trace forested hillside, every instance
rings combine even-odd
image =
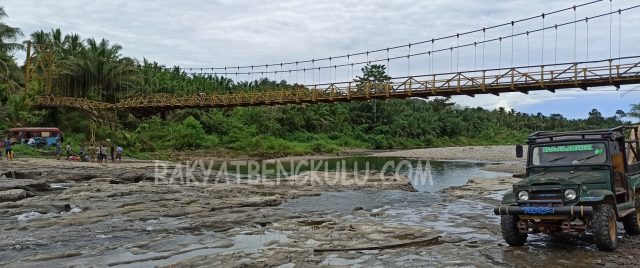
[[[126,148],[129,153],[155,152],[163,154],[169,150],[209,150],[223,153],[268,156],[298,154],[331,153],[354,148],[377,149],[409,148],[431,146],[492,144],[513,144],[523,142],[529,133],[539,130],[570,130],[604,128],[630,123],[625,121],[640,117],[640,104],[632,106],[628,113],[620,110],[612,117],[604,117],[594,108],[585,119],[567,119],[560,115],[526,114],[502,109],[492,110],[459,106],[447,99],[409,99],[328,104],[216,109],[205,110],[189,109],[159,114],[150,118],[138,118],[126,113],[118,114],[117,122],[101,123],[96,131],[98,141],[108,139]],[[180,91],[185,92],[226,92],[266,90],[296,86],[283,81],[260,80],[236,82],[226,77],[210,76],[192,76],[177,69],[144,59],[138,60],[120,55],[122,47],[105,40],[85,39],[75,34],[64,34],[59,30],[35,32],[24,38],[20,30],[0,23],[0,104],[0,128],[23,126],[58,126],[65,132],[69,142],[76,144],[89,140],[90,118],[81,112],[70,110],[35,110],[30,107],[32,98],[47,90],[45,84],[34,80],[28,85],[29,91],[24,90],[24,66],[15,62],[14,52],[25,49],[23,38],[31,41],[34,49],[29,68],[40,81],[48,78],[54,88],[65,90],[65,94],[112,103],[132,95]],[[389,79],[383,65],[366,66],[355,82],[370,81],[383,82]]]

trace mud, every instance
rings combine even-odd
[[[416,192],[410,178],[384,173],[374,173],[363,183],[358,174],[345,176],[337,173],[306,172],[297,176],[276,180],[242,180],[224,173],[205,182],[203,170],[194,170],[190,180],[168,180],[166,175],[155,174],[156,163],[143,161],[111,165],[35,159],[20,159],[13,162],[0,162],[0,185],[6,191],[24,191],[24,198],[0,203],[0,265],[14,267],[92,266],[97,267],[309,267],[324,266],[382,267],[463,266],[487,267],[590,266],[633,266],[640,239],[626,236],[620,227],[620,248],[614,253],[600,252],[584,237],[558,241],[542,235],[531,236],[526,247],[515,248],[507,247],[500,236],[499,217],[492,215],[492,208],[517,179],[506,176],[492,178],[472,177],[462,186],[451,187],[435,192]],[[165,163],[169,170],[181,170],[181,165]],[[373,250],[347,250],[351,248],[381,248]],[[434,238],[438,238],[436,243],[423,243]],[[324,248],[338,251],[322,252]]]

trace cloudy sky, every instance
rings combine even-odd
[[[443,0],[422,1],[418,0],[331,0],[325,1],[303,0],[257,1],[239,0],[195,1],[174,0],[136,1],[118,0],[102,1],[60,0],[56,1],[6,0],[1,3],[9,17],[5,23],[19,27],[27,34],[42,29],[60,28],[66,33],[77,33],[84,37],[105,38],[124,47],[122,54],[140,59],[145,58],[170,66],[201,67],[249,66],[298,61],[348,54],[412,43],[512,21],[584,3],[589,0],[556,1],[534,0],[487,0],[483,1]],[[610,57],[640,55],[639,40],[640,8],[623,12],[622,16],[607,16],[558,29],[558,39],[555,30],[545,30],[543,44],[541,32],[516,38],[503,40],[501,53],[497,42],[487,44],[483,54],[480,46],[440,53],[431,57],[423,56],[389,62],[389,71],[392,76],[475,69],[484,64],[486,68],[533,64],[605,59]],[[500,106],[530,113],[562,113],[569,117],[585,117],[590,109],[597,108],[607,115],[612,115],[617,109],[628,110],[629,104],[640,102],[640,90],[628,85],[615,93],[611,87],[598,88],[593,91],[569,90],[558,93],[540,92],[528,94],[512,93],[499,96],[456,97],[455,101],[465,105],[492,108]],[[603,13],[640,4],[640,0],[606,0],[591,5],[545,17],[545,27]],[[483,40],[511,34],[512,26],[498,29],[451,39],[435,43],[434,50]],[[294,78],[280,76],[276,77],[305,83],[349,80],[353,73],[346,68],[330,74],[299,75]],[[541,28],[543,20],[539,18],[514,25],[514,33]],[[429,45],[413,45],[411,53],[431,50]],[[390,57],[408,54],[407,47],[390,51]],[[371,54],[369,60],[387,58],[386,52]],[[351,61],[367,61],[364,57],[351,57]],[[335,60],[331,64],[341,64],[347,62]],[[238,76],[238,80],[256,77]],[[330,64],[320,61],[316,66]]]

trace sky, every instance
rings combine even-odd
[[[49,1],[23,0],[5,0],[0,2],[9,16],[4,22],[20,29],[27,35],[38,30],[59,28],[65,33],[78,33],[83,37],[104,38],[123,46],[122,55],[140,59],[145,58],[165,65],[200,68],[273,64],[337,56],[408,44],[509,22],[581,4],[589,1],[501,0],[470,1],[456,0],[396,0],[329,0],[325,1],[305,0],[253,1],[241,0],[187,1],[182,0],[96,1],[67,0]],[[500,49],[497,42],[488,43],[482,54],[479,46],[411,58],[391,61],[387,66],[392,76],[400,76],[477,69],[481,66],[493,68],[511,65],[523,66],[535,64],[607,59],[611,57],[640,55],[640,31],[640,8],[623,12],[622,16],[606,16],[553,30],[531,33],[528,41],[525,35],[503,41]],[[574,89],[552,92],[510,93],[498,96],[454,97],[453,101],[467,106],[488,108],[505,107],[528,113],[560,113],[570,118],[583,118],[595,107],[608,117],[619,109],[628,111],[630,104],[640,102],[640,90],[633,86],[623,86],[617,93],[612,86],[586,90]],[[484,40],[540,28],[562,23],[640,4],[640,0],[606,0],[571,11],[562,12],[500,28],[449,39],[434,43],[434,50]],[[355,72],[344,68],[328,74],[298,74],[293,78],[270,76],[308,83],[352,80]],[[432,50],[428,43],[412,46],[412,53]],[[407,47],[390,50],[389,57],[409,54]],[[386,52],[370,53],[369,60],[387,58]],[[299,67],[306,68],[330,65],[325,61]],[[349,58],[351,62],[366,61],[363,55]],[[234,80],[251,79],[255,77],[231,75]],[[349,63],[340,58],[329,64]]]

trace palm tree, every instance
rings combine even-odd
[[[17,39],[23,35],[19,28],[12,27],[2,22],[2,19],[6,18],[7,14],[1,6],[0,8],[0,82],[6,82],[10,88],[17,88],[16,80],[19,78],[20,71],[13,58],[12,54],[16,51],[24,49],[23,45],[17,42]]]
[[[123,47],[117,44],[111,45],[108,40],[103,39],[99,42],[92,38],[85,40],[86,45],[78,54],[71,57],[70,65],[67,74],[73,76],[70,78],[80,85],[73,94],[77,97],[86,97],[98,99],[102,101],[115,102],[121,94],[125,93],[127,89],[133,88],[141,81],[136,63],[133,59],[123,57],[119,54]]]

